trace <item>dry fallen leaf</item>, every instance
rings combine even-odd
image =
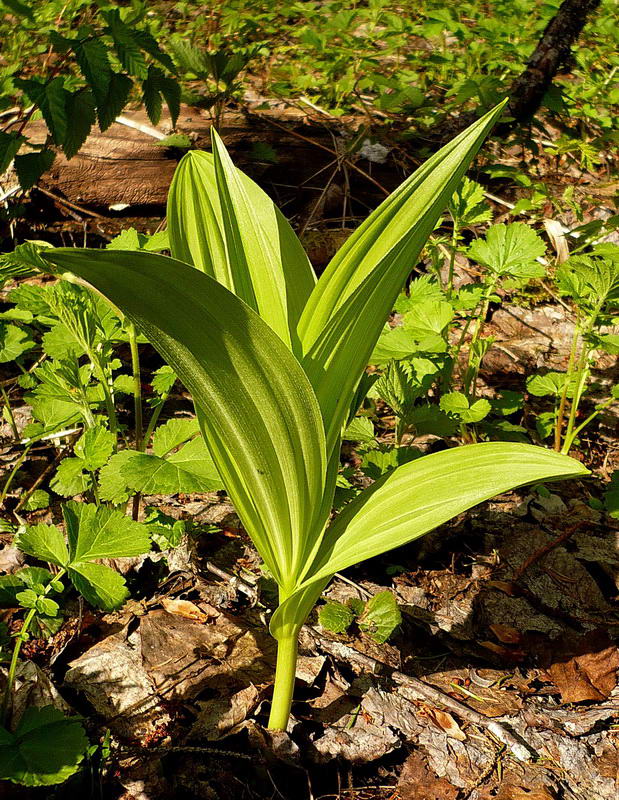
[[[451,714],[436,708],[431,708],[427,707],[424,714],[430,719],[449,736],[460,741],[465,741],[467,737]]]
[[[617,671],[619,667],[619,650],[610,640],[606,631],[593,631],[582,636],[565,652],[557,657],[547,670],[550,678],[561,694],[562,702],[567,703],[606,700],[617,684]]]
[[[203,623],[218,616],[219,612],[211,606],[203,610],[190,601],[173,598],[163,598],[160,603],[168,613],[174,614]]]

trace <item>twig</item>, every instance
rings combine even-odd
[[[514,757],[523,762],[530,761],[537,753],[528,743],[495,719],[490,719],[423,681],[406,675],[371,657],[343,643],[325,637],[314,627],[305,625],[302,630],[310,635],[319,649],[337,658],[355,663],[375,675],[387,675],[401,688],[403,696],[410,694],[434,704],[441,705],[455,713],[464,720],[487,730],[511,751]]]
[[[526,559],[516,571],[511,580],[518,581],[527,570],[534,564],[554,549],[559,546],[572,536],[578,529],[589,522],[586,520],[582,520],[564,530],[560,536],[536,550]]]
[[[65,199],[57,195],[42,187],[37,185],[35,188],[55,201],[75,211],[97,219],[106,220],[109,218],[96,212],[91,211],[79,205]]]
[[[241,579],[222,570],[211,562],[207,561],[205,565],[207,570],[228,583],[236,589],[254,600],[256,596],[256,589]]]

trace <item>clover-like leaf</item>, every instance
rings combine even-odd
[[[485,238],[474,240],[469,249],[469,256],[495,273],[502,276],[508,275],[515,277],[543,277],[545,270],[537,263],[537,258],[543,256],[545,249],[544,243],[534,230],[524,223],[517,222],[508,225],[502,224],[493,225],[488,231]]]

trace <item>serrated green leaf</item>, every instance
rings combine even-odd
[[[362,614],[358,620],[358,626],[379,644],[385,643],[402,621],[402,616],[394,595],[388,591],[382,591],[372,596],[368,601]]]
[[[116,505],[126,502],[132,493],[129,489],[127,482],[122,473],[123,466],[140,453],[133,450],[122,450],[112,456],[106,465],[102,467],[99,473],[99,497],[102,502],[110,502]]]
[[[484,188],[478,183],[465,177],[461,184],[451,198],[448,207],[452,216],[460,228],[478,224],[488,221],[492,218],[492,212],[485,199]]]
[[[173,369],[167,365],[164,365],[153,373],[151,384],[154,391],[161,396],[169,393],[177,379],[177,376]]]
[[[544,255],[545,251],[545,246],[542,240],[532,228],[524,223],[518,222],[507,225],[503,224],[493,225],[488,231],[484,239],[475,239],[469,249],[469,256],[476,261],[499,275],[533,277],[540,274],[539,266],[536,259]],[[542,277],[544,273],[543,267],[541,273]]]
[[[50,150],[42,150],[41,152],[29,153],[22,155],[15,155],[14,164],[21,188],[26,191],[32,188],[38,181],[42,174],[50,168],[55,158],[55,153]]]
[[[75,444],[74,451],[74,455],[83,461],[83,467],[91,472],[101,467],[107,462],[113,451],[116,443],[116,436],[100,425],[98,425],[86,430]]]
[[[93,93],[96,100],[97,107],[102,110],[108,99],[112,77],[112,72],[109,62],[107,47],[101,38],[92,37],[84,40],[75,45],[75,51],[76,59],[81,71]]]
[[[187,134],[172,134],[153,142],[153,146],[166,147],[173,147],[183,149],[188,149],[192,147],[192,140]]]
[[[535,396],[544,396],[553,395],[557,396],[561,394],[565,385],[567,377],[567,373],[562,373],[551,371],[543,375],[535,375],[529,376],[526,380],[526,387],[528,392]]]
[[[50,497],[49,493],[41,489],[37,489],[29,497],[22,507],[24,511],[31,511],[43,509],[49,507]]]
[[[133,35],[133,31],[121,20],[119,9],[115,8],[108,11],[100,12],[108,24],[110,33],[112,37],[115,51],[121,64],[130,75],[143,79],[147,77],[148,69],[140,47]]]
[[[342,437],[344,441],[363,442],[373,442],[375,438],[374,426],[371,420],[367,417],[360,416],[353,419],[347,427]]]
[[[34,590],[30,589],[27,589],[17,593],[15,597],[17,601],[22,608],[32,609],[36,608],[38,598],[38,594]]]
[[[457,429],[457,423],[452,419],[436,405],[428,404],[422,404],[415,407],[406,414],[406,421],[408,426],[413,428],[417,436],[432,434],[437,436],[446,437],[454,435]]]
[[[162,458],[188,440],[196,436],[201,432],[197,418],[186,419],[180,419],[172,419],[157,428],[153,436],[153,451],[155,455]]]
[[[24,585],[17,575],[0,575],[0,607],[16,607],[17,603],[16,596],[17,593],[22,590]]]
[[[0,175],[2,175],[7,169],[23,143],[26,141],[25,137],[17,133],[10,133],[0,132]]]
[[[33,104],[39,108],[55,144],[61,145],[67,132],[67,101],[69,94],[64,87],[64,78],[58,76],[48,81],[13,79],[16,87],[24,91]]]
[[[0,778],[27,786],[54,785],[65,781],[78,770],[80,764],[86,754],[88,742],[83,729],[78,720],[65,717],[62,712],[52,706],[47,706],[39,708],[32,706],[25,710],[14,733],[0,727]]]
[[[490,412],[491,406],[488,400],[484,399],[480,399],[470,405],[466,396],[462,392],[455,391],[442,396],[440,400],[440,409],[457,418],[465,424],[479,422]]]
[[[69,555],[63,534],[54,526],[42,524],[28,526],[25,530],[18,533],[15,540],[15,545],[24,552],[42,561],[55,564],[59,566],[66,566],[69,560]]]
[[[118,608],[128,599],[129,595],[124,578],[118,573],[105,565],[89,562],[72,562],[68,570],[68,574],[72,583],[79,593],[92,605],[107,611],[112,611]]]
[[[0,363],[10,362],[14,361],[26,352],[34,347],[35,343],[28,331],[22,328],[12,324],[7,324],[0,322]]]
[[[422,456],[422,451],[415,447],[395,447],[386,445],[382,445],[377,448],[371,450],[363,454],[361,464],[361,469],[367,477],[377,480],[384,475],[399,466]]]
[[[100,130],[103,132],[109,128],[122,111],[128,101],[133,85],[130,78],[120,73],[111,72],[109,80],[107,94],[103,103],[100,103],[97,99],[97,114]]]
[[[50,483],[50,487],[55,493],[65,497],[73,497],[89,490],[92,486],[92,477],[85,470],[85,465],[81,458],[67,457],[61,461],[55,474]]]
[[[326,630],[339,634],[345,633],[355,619],[355,615],[353,611],[350,607],[339,602],[329,601],[319,608],[318,615],[319,624]]]
[[[86,140],[96,120],[96,105],[93,93],[87,89],[77,91],[68,95],[66,103],[66,112],[68,121],[67,130],[62,142],[62,148],[67,160],[76,155]]]
[[[84,562],[104,558],[115,558],[141,555],[150,549],[150,540],[147,529],[139,523],[133,521],[123,513],[106,507],[71,501],[63,504],[63,514],[65,519],[71,562]]]

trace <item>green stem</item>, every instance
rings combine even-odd
[[[137,333],[134,325],[130,324],[128,330],[132,364],[133,388],[135,427],[135,444],[138,451],[142,451],[142,435],[143,431],[141,380],[139,355],[137,337]]]
[[[592,422],[595,417],[602,411],[610,406],[615,402],[615,398],[609,398],[608,400],[601,403],[595,409],[580,425],[573,429],[569,437],[567,435],[561,452],[567,455],[573,443],[573,442],[581,431]]]
[[[450,300],[453,294],[453,284],[456,253],[459,234],[459,228],[457,220],[454,217],[453,226],[450,257],[447,287],[447,295]]]
[[[576,370],[576,374],[578,378],[578,382],[574,392],[571,405],[567,428],[565,435],[564,442],[561,452],[567,454],[575,437],[574,428],[580,401],[584,392],[585,385],[587,378],[586,367],[590,349],[583,345],[583,346]]]
[[[17,472],[24,461],[25,460],[30,449],[34,443],[34,441],[30,441],[26,446],[23,452],[17,460],[6,481],[0,495],[0,505],[2,505],[10,489],[13,480]]]
[[[16,441],[20,439],[19,433],[10,403],[10,399],[4,387],[5,386],[1,386],[2,397],[3,397],[9,420],[9,423]]]
[[[90,358],[93,368],[102,387],[107,416],[109,420],[110,432],[117,436],[118,426],[113,395],[105,368],[100,361],[97,353],[90,353]]]
[[[275,730],[286,730],[288,724],[292,702],[295,679],[297,657],[299,628],[294,628],[291,634],[278,639],[276,671],[271,710],[268,724],[268,728]]]
[[[468,355],[467,366],[464,379],[464,390],[469,400],[474,399],[476,394],[476,384],[479,371],[481,364],[481,360],[474,368],[472,361],[474,351],[474,347],[478,340],[490,305],[490,298],[495,289],[496,281],[494,281],[487,286],[482,303],[481,309],[475,320],[475,326],[469,346]]]
[[[561,437],[568,393],[573,371],[580,334],[580,326],[576,324],[572,339],[567,369],[566,380],[562,392],[555,427],[554,448],[558,453],[561,449]]]
[[[7,682],[3,698],[1,713],[2,722],[6,726],[8,718],[11,696],[13,691],[19,655],[23,642],[26,641],[29,628],[36,613],[36,609],[32,608],[25,617],[21,629],[15,638],[15,642],[7,677]],[[52,580],[59,580],[65,574],[66,570],[62,567]],[[45,596],[51,591],[51,582],[46,586],[43,596]]]
[[[151,437],[169,393],[166,393],[160,397],[160,402],[156,407],[153,412],[142,441],[144,450],[148,445]]]

